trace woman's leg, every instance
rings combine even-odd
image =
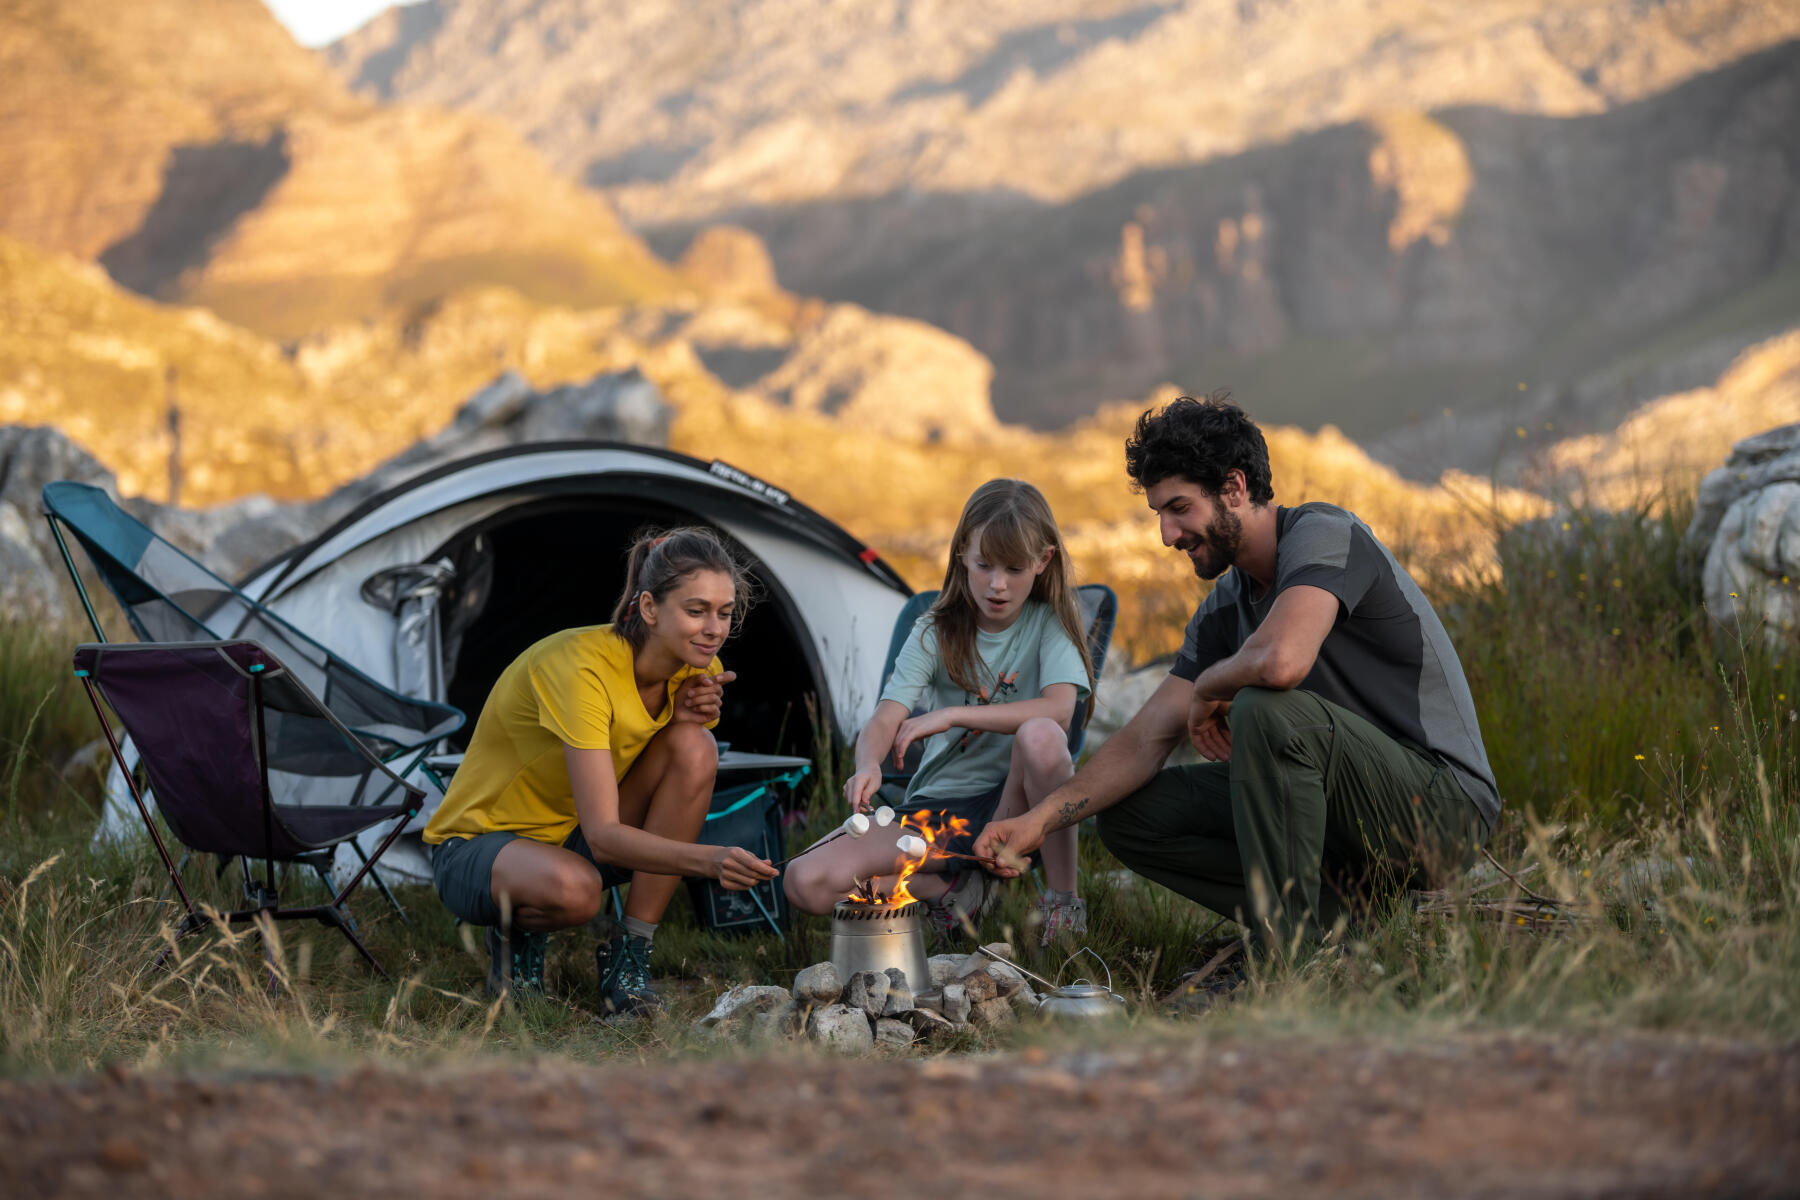
[[[713,736],[702,724],[671,723],[653,737],[618,785],[620,822],[672,840],[695,843],[704,824],[717,776],[718,750]],[[623,915],[651,924],[658,924],[681,879],[677,876],[634,871]]]
[[[897,824],[873,828],[859,840],[840,835],[794,859],[784,871],[784,889],[789,903],[799,911],[817,915],[829,914],[836,902],[845,898],[859,881],[876,880],[880,891],[890,889],[903,860],[897,848],[898,837],[914,831]],[[918,872],[909,879],[908,889],[920,900],[934,899],[945,889],[942,877]]]
[[[509,841],[495,856],[490,879],[491,895],[504,917],[510,912],[512,926],[530,932],[553,931],[585,923],[598,912],[602,897],[601,880],[593,865],[575,853],[522,837]]]
[[[1017,816],[1041,803],[1051,792],[1072,776],[1074,768],[1067,747],[1067,734],[1056,722],[1036,717],[1022,724],[1014,737],[1009,775],[995,819]],[[1074,894],[1077,888],[1077,828],[1072,825],[1048,835],[1042,847],[1047,885],[1057,891]]]

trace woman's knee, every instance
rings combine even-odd
[[[549,894],[546,898],[561,917],[573,924],[582,923],[592,918],[599,910],[603,901],[604,891],[600,874],[586,863],[573,863],[559,866],[549,881]]]
[[[658,736],[665,740],[672,766],[686,770],[716,772],[719,756],[717,743],[712,733],[703,725],[691,722],[670,723]]]

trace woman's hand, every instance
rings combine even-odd
[[[1198,752],[1211,761],[1222,762],[1229,760],[1231,751],[1231,736],[1227,719],[1231,703],[1201,699],[1197,693],[1190,705],[1188,728],[1190,741]]]
[[[723,686],[738,678],[732,670],[715,675],[695,675],[686,680],[678,690],[670,722],[709,724],[719,718],[722,708]]]
[[[747,890],[778,875],[778,871],[771,863],[740,847],[720,847],[714,852],[709,872],[726,890]]]
[[[852,813],[868,813],[873,806],[872,801],[882,782],[879,769],[858,770],[846,781],[844,791]]]
[[[896,733],[891,753],[896,769],[903,768],[906,752],[914,741],[942,733],[952,728],[951,709],[942,709],[909,718],[901,723]]]

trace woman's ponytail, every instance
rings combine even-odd
[[[626,567],[626,582],[612,615],[613,628],[636,649],[641,649],[650,631],[642,615],[641,596],[647,592],[660,604],[675,586],[697,570],[711,570],[724,574],[732,581],[736,601],[732,616],[732,632],[736,632],[750,603],[755,599],[755,585],[746,567],[717,533],[706,527],[692,526],[641,533],[630,547]]]

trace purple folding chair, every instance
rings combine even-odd
[[[312,919],[340,930],[378,973],[387,974],[361,940],[344,902],[419,809],[424,793],[397,776],[286,667],[256,641],[239,640],[180,643],[81,644],[73,663],[186,912],[176,938],[207,928],[210,919],[194,905],[120,750],[120,740],[101,700],[136,746],[139,762],[170,831],[190,850],[243,859],[246,908],[222,915],[231,924],[250,922],[266,912],[272,919]],[[323,877],[335,847],[384,820],[394,826],[356,873],[325,905],[283,907],[274,864],[297,863],[312,867]],[[263,860],[264,879],[254,879],[249,861]]]

